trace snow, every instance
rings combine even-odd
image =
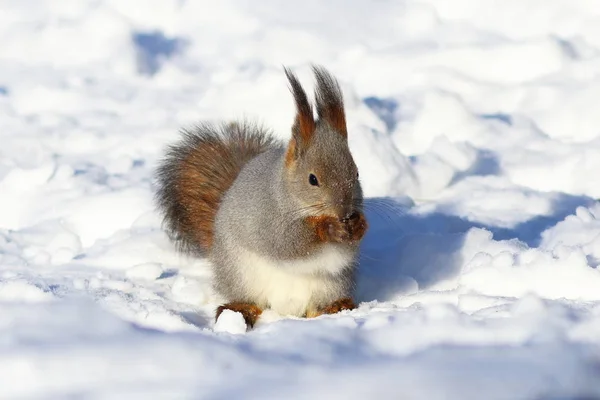
[[[521,0],[305,1],[296,8],[280,2],[152,0],[139,4],[114,0],[42,1],[3,2],[0,14],[0,385],[1,398],[171,398],[360,399],[370,396],[399,399],[600,399],[600,113],[600,8],[595,0]],[[306,320],[265,312],[254,329],[246,332],[241,315],[226,311],[215,325],[213,312],[221,300],[212,290],[209,262],[177,254],[162,231],[152,200],[152,172],[166,145],[177,138],[177,130],[201,120],[248,118],[272,127],[279,137],[288,139],[294,111],[281,66],[291,66],[311,92],[310,62],[322,64],[339,77],[346,100],[350,142],[368,199],[366,207],[371,228],[363,243],[357,291],[358,310]]]
[[[228,310],[224,310],[217,321],[215,322],[214,329],[215,332],[226,332],[234,334],[238,334],[242,333],[247,332],[247,326],[241,313],[235,312]]]

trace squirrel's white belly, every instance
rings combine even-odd
[[[245,289],[260,307],[269,307],[280,314],[302,316],[310,308],[323,303],[337,300],[338,288],[336,284],[340,278],[335,276],[350,266],[353,260],[352,252],[334,245],[330,245],[301,260],[279,261],[263,256],[251,251],[245,250],[240,253],[238,260],[242,272]]]

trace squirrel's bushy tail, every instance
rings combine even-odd
[[[223,196],[230,187],[246,163],[275,144],[275,141],[269,132],[259,127],[245,123],[231,123],[220,125],[203,124],[192,130],[183,130],[183,140],[170,147],[165,158],[157,169],[157,182],[156,201],[164,217],[164,225],[171,239],[175,241],[179,250],[187,252],[206,253],[212,246],[215,216]]]

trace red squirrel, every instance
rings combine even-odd
[[[202,124],[191,130],[184,130],[181,141],[171,146],[157,171],[157,203],[163,215],[165,229],[181,251],[208,257],[213,269],[215,290],[228,301],[216,309],[216,318],[226,309],[241,313],[249,328],[253,327],[264,309],[269,308],[283,315],[310,317],[355,309],[353,298],[359,245],[368,227],[363,210],[363,196],[357,167],[350,152],[342,92],[337,80],[323,67],[313,66],[316,81],[315,100],[317,119],[313,113],[313,108],[297,78],[289,69],[285,71],[296,106],[291,138],[287,144],[277,141],[267,130],[248,123]]]

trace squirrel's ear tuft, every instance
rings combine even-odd
[[[305,92],[295,75],[288,68],[284,67],[284,70],[290,85],[290,89],[294,98],[296,106],[296,116],[294,124],[292,127],[293,140],[296,143],[290,143],[290,147],[293,147],[294,153],[301,151],[307,147],[314,134],[316,128],[313,114],[313,110],[308,100]]]
[[[342,92],[338,82],[326,69],[320,66],[314,66],[312,67],[316,80],[316,84],[315,95],[318,119],[326,122],[334,129],[340,133],[343,137],[347,137],[347,130]]]

